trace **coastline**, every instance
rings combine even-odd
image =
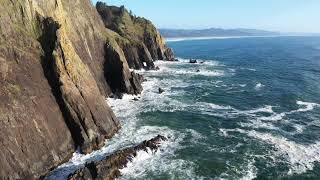
[[[320,37],[317,35],[271,35],[269,36],[217,36],[199,37],[182,37],[166,38],[165,36],[165,41],[168,42],[175,42],[184,41],[201,40],[205,40],[218,39],[216,40],[223,39],[234,39],[251,38],[268,38],[285,37]]]
[[[105,140],[105,145],[101,148],[88,154],[83,154],[78,151],[73,153],[73,156],[66,162],[57,167],[46,176],[43,180],[69,179],[69,176],[84,168],[89,164],[93,162],[97,163],[101,161],[106,161],[111,157],[128,148],[132,148],[159,135],[168,138],[159,144],[158,151],[154,151],[151,149],[142,150],[140,149],[136,151],[136,157],[128,157],[128,163],[123,168],[119,168],[121,175],[128,176],[136,173],[136,171],[142,171],[146,170],[146,160],[152,161],[147,165],[151,165],[151,162],[158,164],[163,160],[163,156],[174,156],[174,152],[179,149],[179,144],[184,137],[183,135],[167,128],[166,127],[148,126],[137,127],[137,124],[142,120],[137,117],[139,113],[141,113],[144,105],[145,106],[149,104],[147,102],[154,100],[159,100],[167,96],[166,92],[160,95],[155,87],[160,86],[157,78],[149,78],[144,82],[142,83],[143,91],[139,95],[123,94],[122,99],[112,98],[110,97],[106,99],[106,103],[109,104],[112,110],[119,119],[122,128],[110,139]],[[167,63],[175,63],[175,62],[159,60],[154,63],[162,68],[159,70],[134,70],[134,72],[141,74],[145,77],[146,73],[157,74],[161,73],[165,68]],[[187,60],[182,59],[181,63],[187,63]],[[133,100],[135,99],[139,99],[139,101]]]

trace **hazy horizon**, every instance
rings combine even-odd
[[[259,1],[241,1],[232,0],[227,2],[215,0],[204,0],[200,2],[197,2],[193,0],[185,0],[183,3],[179,1],[172,2],[168,0],[156,1],[158,2],[143,0],[138,1],[126,0],[101,0],[109,5],[124,6],[138,16],[144,17],[152,21],[158,28],[165,29],[206,29],[211,28],[234,29],[242,28],[249,29],[254,29],[290,33],[320,33],[320,25],[316,23],[320,18],[320,11],[318,11],[318,7],[320,7],[320,1],[316,0],[303,1],[295,0],[282,0],[281,2],[277,0]],[[98,0],[92,0],[94,5]]]

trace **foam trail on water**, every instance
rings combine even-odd
[[[320,142],[318,141],[313,144],[307,145],[298,144],[298,143],[291,141],[286,138],[282,137],[278,137],[268,133],[260,133],[256,131],[251,131],[247,132],[247,134],[252,137],[263,140],[264,141],[275,146],[277,149],[276,155],[283,157],[285,157],[287,161],[290,165],[290,169],[288,173],[289,175],[294,174],[300,174],[305,172],[308,170],[312,170],[316,162],[320,162]]]
[[[265,133],[259,132],[255,130],[246,130],[238,128],[234,129],[221,129],[220,131],[228,135],[229,132],[237,132],[245,134],[250,137],[263,141],[275,147],[277,149],[273,153],[274,157],[269,157],[277,161],[282,162],[281,158],[285,158],[285,163],[289,164],[289,168],[288,175],[296,174],[300,174],[304,173],[309,170],[313,170],[315,163],[320,162],[320,141],[316,141],[315,143],[307,145],[301,144],[291,141],[284,137],[274,135],[269,133]]]

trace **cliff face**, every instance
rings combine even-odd
[[[119,39],[125,39],[118,34],[106,28],[98,13],[89,0],[0,0],[0,142],[0,179],[31,179],[38,178],[46,173],[59,164],[69,159],[78,146],[83,153],[88,153],[103,146],[104,140],[113,136],[119,128],[119,122],[104,99],[113,93],[125,93],[136,94],[141,92],[141,76],[130,71],[127,59],[128,54],[124,53]],[[127,51],[136,52],[128,42]],[[136,63],[143,64],[140,59],[136,59]]]
[[[114,31],[115,37],[116,40],[122,49],[126,58],[130,68],[137,69],[145,68],[146,69],[151,69],[155,68],[153,61],[156,60],[166,60],[170,61],[174,60],[173,53],[171,49],[166,47],[164,39],[162,37],[155,27],[150,21],[143,18],[134,16],[123,7],[108,6],[104,3],[98,2],[96,6],[98,12],[103,20],[105,27],[113,31]]]

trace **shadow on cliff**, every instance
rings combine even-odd
[[[40,28],[42,32],[41,36],[38,40],[40,43],[45,54],[41,58],[41,63],[45,76],[48,81],[51,88],[53,94],[56,100],[63,115],[65,122],[69,129],[74,142],[74,147],[75,149],[80,145],[84,143],[84,139],[81,135],[81,129],[79,125],[73,121],[72,117],[69,111],[64,102],[60,88],[59,78],[55,74],[55,70],[54,63],[55,59],[53,54],[58,45],[57,40],[57,31],[61,26],[51,18],[44,18],[46,19],[37,18],[40,23]]]

